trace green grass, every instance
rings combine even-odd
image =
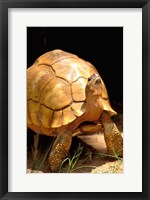
[[[122,149],[118,152],[115,152],[113,149],[114,155],[112,155],[105,153],[96,152],[96,154],[102,156],[103,157],[114,158],[114,159],[123,161],[123,158],[119,157],[119,153],[123,150]]]
[[[67,172],[69,173],[73,172],[76,165],[83,150],[83,147],[80,146],[80,143],[79,145],[73,156],[71,156],[70,151],[67,158],[65,159],[64,160],[61,165],[59,171],[60,173],[62,170],[62,166],[63,168],[64,163],[68,161],[68,167]]]
[[[98,166],[87,166],[85,165],[77,167],[77,164],[80,158],[80,157],[83,152],[83,148],[79,142],[79,145],[74,154],[72,156],[70,152],[69,152],[67,157],[63,160],[59,169],[58,173],[63,173],[64,170],[68,172],[66,173],[72,173],[76,171],[77,170],[84,168],[95,168]],[[40,152],[41,150],[39,147],[39,136],[38,134],[35,138],[34,143],[32,147],[33,161],[32,170],[41,170],[46,159],[47,159],[48,155],[50,152],[55,139],[55,136],[53,139],[48,145],[48,146],[44,155],[40,156]],[[111,166],[110,165],[110,171],[104,171],[103,173],[110,173],[111,170],[112,173],[116,173],[119,168],[120,164],[123,162],[123,158],[119,157],[119,154],[121,150],[118,152],[116,153],[114,150],[114,155],[110,155],[106,153],[94,152],[90,152],[85,153],[85,156],[87,156],[86,161],[88,160],[92,161],[93,157],[94,154],[104,158],[115,158],[113,159],[120,161],[113,164],[115,165]]]
[[[76,167],[76,165],[79,160],[79,158],[83,151],[83,146],[82,148],[79,142],[79,145],[73,156],[71,156],[70,151],[67,158],[65,159],[64,160],[61,165],[59,171],[59,173],[62,173],[62,170],[64,163],[68,162],[67,169],[67,173],[71,173],[79,169],[86,168],[94,168],[97,166],[84,166]]]
[[[38,141],[38,142],[37,147],[36,145],[33,151],[32,149],[33,157],[33,163],[32,168],[33,170],[37,170],[37,171],[41,169],[42,168],[45,161],[46,160],[51,149],[56,137],[54,137],[52,141],[51,140],[46,151],[44,155],[43,155],[38,161],[37,156],[39,156],[40,152],[40,148],[38,151],[39,142],[39,138]]]

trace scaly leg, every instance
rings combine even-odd
[[[49,167],[51,172],[56,172],[58,171],[61,164],[67,155],[69,151],[72,141],[72,132],[70,130],[66,129],[60,129],[58,132],[57,138],[56,139],[53,145],[51,152],[50,152],[48,160],[49,160]]]
[[[110,115],[105,112],[104,112],[101,117],[102,124],[104,127],[104,136],[107,147],[107,153],[110,155],[114,155],[115,153],[119,156],[123,156],[123,140],[122,136],[117,127],[115,123],[112,121]]]

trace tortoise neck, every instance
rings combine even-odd
[[[102,104],[101,99],[99,95],[90,96],[88,95],[86,99],[86,112],[88,117],[90,121],[97,120],[98,120],[102,112],[103,108],[102,109]]]

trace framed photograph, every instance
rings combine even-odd
[[[35,0],[6,1],[1,3],[1,39],[2,43],[1,62],[1,129],[0,180],[1,186],[0,195],[1,199],[53,199],[62,198],[77,199],[88,198],[93,199],[97,198],[104,199],[118,198],[123,199],[133,198],[138,199],[149,199],[148,183],[150,179],[148,170],[150,165],[149,160],[150,155],[148,142],[149,138],[148,134],[149,130],[148,122],[149,116],[149,73],[148,69],[149,63],[149,19],[150,5],[149,1],[98,1],[94,2],[90,1],[45,1]]]

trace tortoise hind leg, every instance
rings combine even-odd
[[[72,141],[72,132],[70,130],[66,129],[60,129],[58,132],[57,138],[56,139],[52,147],[52,149],[49,155],[48,162],[49,160],[49,167],[51,172],[56,172],[58,171],[61,164],[67,155],[69,151]]]
[[[107,153],[110,155],[114,155],[116,153],[117,155],[122,157],[123,155],[123,140],[122,136],[117,127],[115,123],[112,121],[110,116],[105,112],[102,115],[101,119],[102,123],[102,124],[104,127],[104,136],[107,147]]]

